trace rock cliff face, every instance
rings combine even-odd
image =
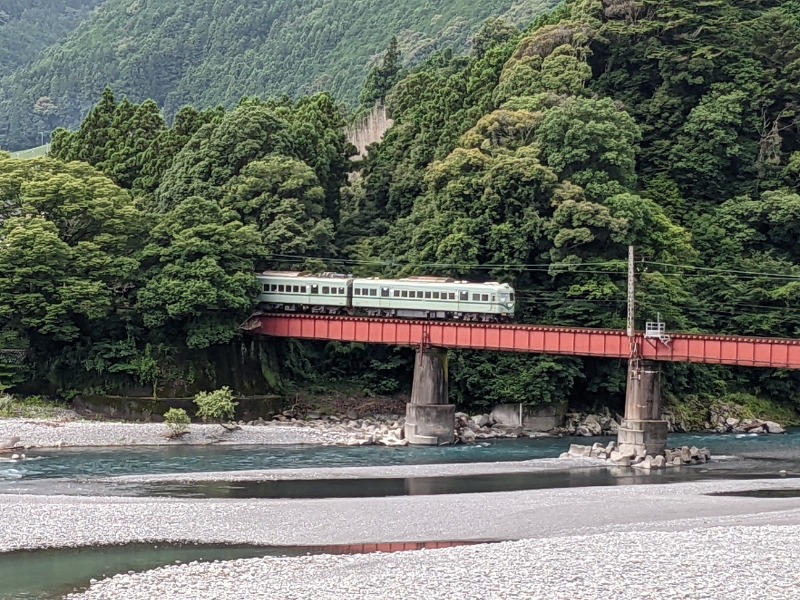
[[[371,144],[380,142],[386,132],[393,125],[393,120],[388,117],[385,106],[377,105],[362,122],[349,128],[347,132],[348,141],[354,145],[357,149],[358,153],[352,157],[353,159],[364,158],[366,155],[366,148]]]

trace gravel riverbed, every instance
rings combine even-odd
[[[169,440],[166,436],[167,429],[164,424],[150,423],[132,423],[80,420],[65,421],[61,420],[3,419],[0,423],[0,442],[16,437],[20,437],[18,445],[31,447],[163,445],[197,445],[221,443],[240,444],[279,444],[283,445],[302,444],[332,445],[346,443],[353,435],[343,431],[311,427],[300,423],[267,422],[258,426],[241,425],[241,429],[230,432],[217,424],[192,424],[190,433],[178,440]]]
[[[92,585],[88,591],[66,597],[72,600],[151,600],[220,600],[230,598],[290,600],[312,598],[323,600],[402,598],[407,600],[492,598],[497,599],[574,599],[661,600],[766,598],[777,600],[797,598],[800,576],[796,573],[800,550],[796,544],[800,526],[737,527],[674,532],[625,532],[611,534],[553,538],[400,553],[347,556],[320,555],[295,558],[263,558],[169,566],[138,574],[123,574]]]
[[[87,591],[71,596],[73,600],[201,599],[323,599],[522,598],[607,599],[796,598],[800,579],[797,573],[800,526],[800,498],[779,494],[799,487],[795,479],[742,481],[706,481],[665,485],[630,485],[451,495],[291,500],[182,499],[131,497],[0,495],[0,553],[22,549],[67,547],[138,542],[183,542],[302,546],[391,542],[513,540],[497,544],[393,554],[254,559],[206,564],[176,565],[135,574],[123,574],[91,585]],[[744,490],[779,492],[772,498],[711,495]]]

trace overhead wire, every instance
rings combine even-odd
[[[773,278],[793,280],[800,280],[800,275],[795,274],[773,273],[768,273],[756,271],[751,271],[713,267],[707,267],[674,263],[670,263],[646,260],[642,263],[659,266],[673,267],[677,268],[716,273],[723,275],[742,275],[759,278]],[[702,276],[702,274],[697,274],[697,276]]]
[[[333,257],[311,257],[288,254],[272,254],[272,258],[284,261],[299,261],[318,260],[329,264],[432,268],[460,268],[475,270],[509,269],[553,274],[553,269],[565,269],[560,274],[586,274],[627,275],[627,269],[621,269],[625,262],[621,260],[575,263],[560,262],[550,263],[489,263],[478,265],[451,263],[411,263],[407,262]],[[658,273],[665,276],[679,276],[683,278],[727,276],[745,280],[760,279],[769,279],[777,281],[800,281],[800,276],[791,274],[771,273],[700,266],[642,259],[637,264],[640,268],[638,276],[646,276]],[[715,307],[692,305],[684,303],[673,303],[672,305],[687,312],[729,315],[733,312],[744,312],[757,315],[759,311],[800,313],[800,309],[788,307],[746,303],[715,301]],[[570,295],[564,290],[544,290],[517,288],[519,302],[532,303],[538,300],[547,301],[561,300],[624,305],[626,301],[624,297],[616,298],[586,298]],[[679,269],[683,271],[674,273],[640,270],[648,265]],[[605,266],[618,268],[601,268]],[[688,270],[700,272],[684,272]]]
[[[553,273],[552,269],[564,269],[563,273],[594,273],[627,274],[624,260],[593,261],[580,263],[564,262],[538,263],[486,263],[478,265],[462,263],[444,263],[430,262],[416,263],[377,259],[358,259],[334,257],[311,257],[287,254],[272,254],[271,258],[283,260],[302,261],[316,260],[336,264],[397,267],[438,268],[460,268],[472,270],[486,270],[503,269]],[[683,264],[646,260],[642,260],[637,263],[640,267],[651,265],[687,270],[702,271],[698,273],[679,273],[683,277],[707,277],[710,272],[724,276],[738,276],[742,278],[770,278],[790,280],[800,280],[800,275],[783,273],[771,273]],[[603,266],[618,267],[618,270],[602,269]],[[647,271],[639,271],[640,275],[651,274]],[[657,271],[665,275],[669,274]]]

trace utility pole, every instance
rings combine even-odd
[[[629,246],[628,251],[628,272],[627,291],[628,295],[627,310],[627,334],[632,347],[635,331],[634,325],[635,303],[635,280],[634,276],[635,270],[635,255],[634,246]]]
[[[632,449],[638,454],[664,455],[667,443],[667,423],[661,418],[661,407],[660,368],[657,362],[643,359],[635,335],[635,248],[629,245],[628,254],[628,285],[627,329],[630,345],[630,354],[628,362],[628,376],[624,418],[619,428],[618,441],[620,448]]]

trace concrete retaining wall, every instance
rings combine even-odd
[[[124,420],[139,421],[162,422],[164,413],[171,408],[182,408],[193,418],[197,408],[192,398],[165,398],[109,396],[76,396],[72,402],[73,408],[80,412],[88,412],[110,418]],[[277,396],[254,396],[234,399],[240,404],[236,408],[235,419],[247,421],[255,420],[260,417],[267,418],[282,410],[285,404],[285,399]]]
[[[495,406],[491,413],[491,417],[501,424],[509,426],[522,426],[523,431],[546,432],[562,425],[567,408],[565,404],[552,404],[533,406],[517,403],[512,404],[500,404]]]

